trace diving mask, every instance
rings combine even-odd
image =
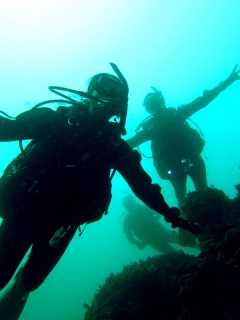
[[[128,87],[113,77],[109,76],[101,76],[96,83],[94,88],[101,97],[115,98],[118,99],[125,101],[127,100],[128,92]]]

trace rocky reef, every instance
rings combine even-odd
[[[188,255],[181,251],[164,255],[160,255],[136,262],[124,267],[121,273],[109,275],[105,282],[94,295],[91,306],[85,305],[87,309],[84,320],[135,320],[144,319],[179,320],[226,319],[235,320],[240,319],[239,291],[240,283],[240,185],[236,185],[237,194],[235,198],[231,199],[220,190],[213,188],[208,188],[202,191],[195,191],[188,194],[185,203],[181,209],[184,218],[197,222],[202,226],[203,231],[198,238],[202,252],[197,256]]]

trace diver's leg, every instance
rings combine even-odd
[[[69,233],[66,242],[65,240],[63,246],[58,250],[51,248],[49,244],[49,238],[43,236],[42,241],[34,243],[30,254],[26,263],[17,273],[12,284],[4,293],[0,299],[0,320],[18,320],[23,310],[28,298],[30,291],[37,289],[54,267],[59,260],[63,254],[75,233],[72,229],[69,236]],[[53,235],[52,233],[49,234]]]
[[[208,187],[207,182],[206,167],[204,161],[200,155],[199,156],[195,158],[192,162],[193,165],[189,173],[189,175],[193,182],[196,190],[198,191]]]
[[[204,161],[200,155],[198,155],[195,159],[191,159],[191,162],[193,165],[190,169],[188,173],[189,176],[192,180],[194,184],[196,191],[198,191],[204,189],[208,187],[207,183],[206,168]],[[185,231],[181,229],[179,229],[179,241],[182,246],[187,246],[200,250],[199,243],[194,236],[189,234]]]
[[[12,277],[17,268],[20,264],[31,244],[31,237],[26,224],[24,223],[23,219],[16,221],[8,219],[3,219],[0,229],[0,277],[1,289],[3,289]],[[14,278],[12,283],[0,297],[0,320],[17,320],[19,317],[26,303],[28,295],[28,292],[25,288],[22,282],[21,273],[22,269],[19,270]]]
[[[12,219],[4,219],[1,224],[0,229],[0,291],[4,288],[11,279],[31,245],[32,241],[31,238],[31,234],[27,225],[22,219],[10,220]]]
[[[176,196],[178,200],[178,207],[180,208],[183,204],[185,200],[187,190],[186,186],[187,178],[187,173],[182,169],[184,168],[180,167],[177,170],[173,171],[173,173],[170,181],[172,184],[174,188]],[[180,245],[184,247],[195,247],[196,245],[196,240],[194,236],[188,231],[178,228],[179,242]]]
[[[22,267],[18,272],[14,278],[13,282],[0,298],[0,319],[3,320],[18,320],[24,308],[27,301],[29,295],[29,291],[26,289],[22,280]]]
[[[170,180],[175,192],[175,195],[178,201],[178,207],[179,207],[184,203],[186,194],[186,188],[187,174],[181,169],[183,168],[177,168],[179,169],[172,170],[172,174]]]
[[[52,237],[59,228],[50,229],[46,230],[47,228],[43,229],[44,234],[40,234],[34,242],[28,259],[24,267],[22,276],[25,286],[29,291],[33,291],[37,289],[44,281],[53,269],[60,259],[64,253],[72,239],[76,231],[76,228],[72,228],[68,234],[66,234],[66,238],[62,241],[63,245],[56,249],[52,247],[49,243]]]

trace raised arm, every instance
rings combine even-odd
[[[190,103],[188,104],[183,105],[178,108],[178,112],[182,114],[185,119],[186,119],[201,109],[205,107],[217,97],[220,93],[237,80],[239,80],[240,78],[240,68],[238,71],[237,69],[238,65],[236,65],[231,73],[227,78],[227,79],[219,83],[220,84],[211,90],[206,90],[204,91],[202,96],[197,98]]]

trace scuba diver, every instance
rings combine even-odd
[[[141,204],[137,203],[133,196],[130,195],[123,198],[122,203],[124,207],[127,211],[124,217],[123,224],[124,232],[127,238],[130,243],[136,246],[141,250],[145,248],[146,246],[150,246],[160,253],[165,254],[169,252],[177,252],[177,250],[168,242],[178,244],[178,235],[174,232],[163,227],[159,220],[160,216],[146,206]]]
[[[236,65],[227,79],[211,90],[205,90],[202,96],[195,99],[191,103],[179,106],[177,109],[170,107],[166,107],[162,93],[153,87],[154,92],[148,93],[145,98],[143,104],[147,112],[152,115],[140,123],[136,130],[137,132],[133,137],[125,140],[133,149],[147,141],[151,141],[152,158],[156,169],[161,179],[169,180],[174,189],[179,208],[184,202],[187,190],[186,182],[189,175],[197,191],[207,187],[206,167],[201,155],[205,142],[196,129],[191,128],[187,121],[190,116],[207,106],[212,101],[224,90],[234,82],[240,79],[239,72]]]
[[[60,87],[48,87],[51,91],[65,98],[62,102],[71,105],[59,106],[56,111],[48,107],[41,107],[55,100],[42,102],[31,109],[18,115],[15,119],[9,119],[3,111],[0,120],[0,141],[20,141],[21,152],[6,168],[0,180],[0,216],[3,220],[0,227],[0,291],[4,288],[13,277],[27,251],[31,246],[31,251],[25,263],[14,278],[11,286],[0,298],[0,320],[18,319],[24,307],[30,292],[37,289],[44,281],[63,255],[79,226],[97,221],[106,213],[111,200],[111,186],[112,178],[116,170],[122,175],[137,197],[153,210],[162,215],[174,228],[181,227],[196,235],[202,231],[200,226],[190,221],[181,218],[179,209],[174,207],[170,208],[162,196],[160,186],[152,183],[151,179],[141,166],[141,157],[137,150],[133,151],[120,136],[126,134],[125,126],[128,100],[128,85],[122,74],[115,64],[109,63],[116,75],[105,73],[96,74],[89,80],[87,92],[76,91]],[[62,93],[63,90],[83,97],[78,101]],[[21,141],[31,139],[31,141],[24,150]]]

